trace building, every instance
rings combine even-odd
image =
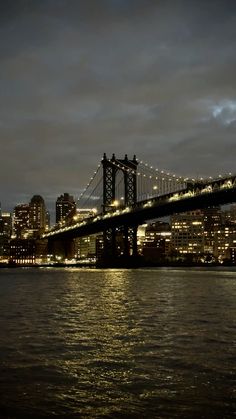
[[[13,238],[25,239],[30,238],[36,238],[48,228],[49,224],[49,214],[46,210],[45,205],[43,198],[39,195],[34,195],[31,200],[29,204],[19,204],[14,208],[13,217]]]
[[[236,224],[236,205],[234,204],[229,207],[229,209],[226,209],[223,213],[223,219],[225,223]]]
[[[204,253],[204,215],[201,210],[197,210],[184,213],[173,215],[171,218],[171,235],[172,247],[173,251],[182,256],[191,255],[196,259],[196,256]]]
[[[229,261],[234,259],[234,255],[235,253],[233,249],[236,247],[236,224],[227,223],[220,226],[217,231],[215,237],[215,242],[214,255],[216,259],[220,262]]]
[[[36,256],[36,243],[35,239],[26,239],[14,238],[16,239],[11,239],[10,244],[10,261],[11,263],[15,263],[19,265],[33,265],[35,264]]]
[[[64,193],[64,195],[59,196],[56,201],[56,223],[63,223],[61,222],[72,220],[76,213],[76,204],[73,197],[67,193]]]
[[[158,221],[147,226],[145,233],[145,238],[143,242],[142,253],[145,260],[154,263],[163,262],[167,259],[171,252],[171,236],[170,225],[166,222],[162,222]]]
[[[29,214],[30,208],[29,204],[19,204],[14,208],[13,215],[13,236],[17,238],[24,238],[28,235],[29,231]]]
[[[10,240],[12,232],[12,217],[11,213],[7,212],[2,212],[0,208],[0,260],[3,261],[7,261],[10,254]]]
[[[204,225],[204,253],[214,255],[215,253],[216,246],[217,240],[217,232],[220,228],[222,224],[222,217],[223,217],[221,209],[219,206],[214,206],[216,207],[212,207],[206,208],[202,210]]]
[[[97,212],[96,209],[83,209],[77,208],[73,217],[74,221],[78,222],[82,221],[87,218],[94,216],[96,213]]]
[[[232,246],[230,249],[230,260],[233,265],[235,265],[236,263],[236,243],[235,241],[235,246]]]
[[[32,237],[36,237],[45,232],[47,225],[47,214],[44,199],[39,195],[34,195],[31,200],[29,204],[29,226],[30,234]]]
[[[148,224],[143,224],[139,226],[138,225],[137,234],[137,244],[138,254],[140,254],[141,256],[143,249],[143,244],[145,240],[146,229],[148,226]]]
[[[76,257],[79,259],[93,258],[96,257],[96,251],[97,235],[92,235],[85,237],[81,237],[77,239],[76,240]]]

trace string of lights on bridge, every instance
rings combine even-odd
[[[139,209],[149,208],[153,206],[157,206],[163,203],[170,203],[173,201],[177,201],[185,199],[190,199],[200,194],[210,194],[213,192],[221,190],[229,190],[236,187],[236,176],[232,176],[231,173],[229,178],[218,179],[218,182],[214,180],[208,185],[203,183],[201,188],[197,187],[196,190],[188,190],[188,189],[174,193],[161,196],[156,198],[156,200],[151,200],[138,204]],[[75,222],[74,224],[58,228],[54,228],[43,235],[44,238],[72,230],[76,228],[84,227],[85,225],[89,225],[108,218],[115,217],[128,213],[136,209],[131,207],[119,208],[114,207],[113,210],[107,213],[94,215],[84,220],[79,222]]]
[[[119,171],[125,172],[129,174],[137,174],[137,194],[140,195],[140,199],[142,199],[144,195],[149,196],[155,194],[159,191],[161,193],[167,192],[174,188],[177,190],[183,188],[186,180],[182,177],[171,174],[163,170],[155,169],[142,161],[137,160],[137,163],[141,166],[141,170],[135,170],[129,166],[125,164],[124,160],[120,161],[114,158],[107,160]],[[78,199],[78,205],[83,208],[88,202],[90,197],[91,198],[101,182],[102,175],[99,170],[102,168],[100,163],[93,175],[84,189],[81,193]],[[88,192],[92,184],[98,176],[100,174],[100,179],[90,193]],[[116,186],[118,188],[121,184],[121,178]],[[121,200],[125,198],[120,197]],[[85,199],[85,202],[81,202]]]
[[[140,200],[144,199],[144,196],[149,197],[159,194],[160,195],[164,193],[177,191],[186,187],[188,183],[212,181],[215,179],[220,179],[224,176],[220,175],[213,179],[212,177],[204,178],[202,177],[194,178],[179,176],[168,171],[153,167],[153,166],[141,160],[137,160],[138,165],[138,169],[137,171],[125,164],[125,160],[119,161],[114,157],[108,160],[117,170],[117,172],[125,172],[128,174],[137,174],[137,195]],[[100,190],[102,182],[102,165],[100,162],[97,167],[86,186],[78,197],[78,207],[81,208],[92,206],[94,207],[95,201],[97,201],[97,206],[102,205],[102,190]],[[117,195],[121,189],[122,183],[121,178],[117,180],[116,189]],[[122,191],[121,194],[118,198],[124,200]],[[230,172],[227,176],[233,176]]]

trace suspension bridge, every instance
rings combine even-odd
[[[92,215],[80,221],[75,218],[69,220],[63,225],[54,227],[42,236],[48,241],[51,252],[56,242],[62,244],[66,254],[73,239],[98,233],[103,233],[103,260],[114,260],[119,257],[118,244],[122,241],[122,254],[124,258],[137,257],[137,230],[138,226],[148,221],[177,213],[218,205],[228,204],[236,201],[236,176],[231,173],[214,177],[196,179],[183,177],[155,168],[142,161],[137,160],[135,155],[131,160],[127,155],[122,159],[117,159],[114,153],[110,159],[104,154],[102,161],[94,172],[85,188],[80,194],[77,205],[78,209],[90,208]]]

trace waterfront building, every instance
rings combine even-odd
[[[103,234],[98,234],[96,238],[96,258],[97,260],[101,260],[102,259],[104,246],[103,239]]]
[[[230,249],[230,260],[233,265],[235,265],[236,263],[236,241],[234,245],[234,247],[233,245]]]
[[[198,210],[174,215],[171,218],[171,234],[172,248],[177,254],[184,255],[198,255],[203,254],[204,250],[204,216],[202,211]]]
[[[141,256],[143,249],[143,244],[145,241],[146,228],[148,227],[148,224],[144,224],[139,226],[138,225],[137,234],[137,242],[138,254],[140,254]]]
[[[36,243],[35,239],[28,239],[14,238],[16,239],[11,239],[10,244],[10,261],[19,265],[33,265],[35,264],[36,254]]]
[[[48,245],[47,240],[39,238],[35,240],[35,262],[39,264],[42,263],[44,263],[50,261],[51,257],[48,254]]]
[[[170,225],[166,222],[161,222],[159,221],[146,226],[145,237],[143,242],[142,253],[146,261],[154,262],[162,262],[166,260],[171,253],[171,236]]]
[[[221,226],[222,224],[222,220],[223,214],[220,207],[218,206],[214,206],[216,207],[212,207],[206,208],[202,210],[204,225],[204,253],[207,254],[215,255],[216,254],[217,236],[217,232]]]
[[[98,234],[94,235],[76,238],[74,241],[75,243],[75,257],[79,259],[83,259],[91,257],[95,257],[97,252],[96,247],[97,249],[97,240]],[[85,219],[91,217],[95,215],[96,211],[95,209],[83,209],[77,208],[74,216],[73,219],[74,222],[81,222]]]
[[[64,193],[64,194],[58,197],[56,201],[56,222],[57,224],[62,223],[66,221],[72,220],[73,218],[76,214],[76,204],[73,197],[67,193]]]
[[[96,256],[96,251],[97,235],[89,235],[91,236],[84,237],[80,237],[76,239],[76,255],[75,253],[76,258],[80,259],[93,258]]]
[[[229,261],[233,259],[234,261],[234,257],[235,253],[233,249],[236,247],[236,224],[228,223],[227,224],[221,225],[217,231],[215,237],[215,244],[214,255],[217,259],[220,262]]]

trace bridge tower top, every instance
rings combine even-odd
[[[116,199],[115,193],[116,179],[117,172],[120,171],[123,173],[124,185],[124,206],[134,205],[137,201],[137,170],[138,162],[135,155],[131,161],[126,153],[124,159],[117,159],[113,152],[111,160],[107,158],[106,153],[104,153],[102,161],[103,171],[103,211],[104,213],[110,210],[112,206]]]

